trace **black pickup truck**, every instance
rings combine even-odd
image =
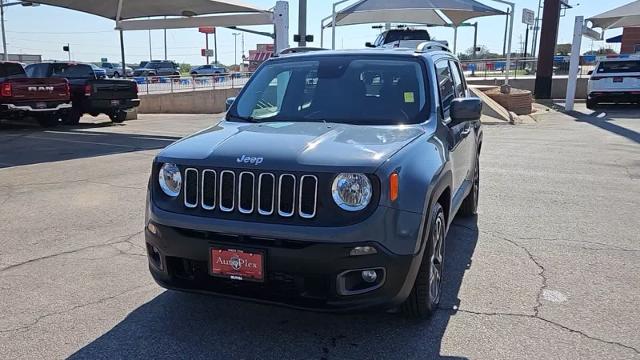
[[[138,91],[137,85],[134,81],[121,79],[107,79],[101,78],[90,64],[56,62],[54,63],[40,63],[27,66],[26,71],[29,77],[36,78],[59,77],[68,79],[71,89],[71,96],[73,105],[72,109],[62,121],[66,124],[71,125],[77,124],[84,113],[96,116],[102,113],[108,115],[113,122],[120,123],[126,120],[126,111],[139,106]]]

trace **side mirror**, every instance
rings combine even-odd
[[[230,97],[226,99],[225,103],[226,111],[228,111],[233,104],[236,98],[237,97]]]
[[[365,47],[370,48],[375,48],[375,46],[370,42],[366,42],[365,45]]]
[[[593,70],[589,70],[591,71],[587,71],[589,72],[586,74],[591,75],[593,74]]]
[[[468,98],[457,98],[453,100],[451,104],[450,111],[451,121],[449,125],[451,127],[470,121],[475,121],[480,119],[482,114],[482,110],[483,104],[479,98],[475,97]]]

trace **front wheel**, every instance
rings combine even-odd
[[[119,111],[117,112],[109,115],[110,118],[112,122],[117,123],[122,123],[126,120],[127,114],[125,111]]]
[[[431,220],[428,237],[420,267],[413,287],[409,296],[402,305],[402,309],[404,313],[413,318],[423,319],[427,318],[436,310],[441,298],[442,282],[443,277],[445,249],[446,229],[446,222],[443,209],[439,203],[435,203],[431,211]]]
[[[114,72],[113,77],[115,78],[119,78],[120,76],[121,75],[117,72]]]
[[[470,192],[467,196],[463,201],[460,208],[460,214],[463,216],[472,216],[477,214],[479,198],[480,182],[480,172],[479,159],[477,156],[475,164],[472,188]]]

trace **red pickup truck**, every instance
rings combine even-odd
[[[35,118],[41,126],[48,127],[58,125],[62,119],[72,108],[69,83],[65,78],[28,78],[22,65],[12,62],[0,62],[0,119],[21,119],[29,117]]]

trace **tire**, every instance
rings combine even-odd
[[[119,111],[117,112],[109,115],[109,117],[113,123],[122,123],[126,120],[127,114],[125,111]]]
[[[474,168],[474,175],[473,179],[472,188],[470,192],[467,196],[462,203],[459,211],[460,215],[467,217],[476,215],[478,207],[480,186],[480,174],[479,157],[476,157],[476,160]]]
[[[117,72],[114,72],[113,77],[114,78],[119,78],[120,76],[121,75]]]
[[[419,319],[425,319],[430,317],[432,313],[436,310],[440,301],[442,288],[442,276],[444,268],[445,243],[446,235],[446,222],[443,208],[439,203],[435,203],[431,211],[431,220],[428,237],[419,270],[413,287],[410,294],[402,306],[402,312],[409,317]]]
[[[597,108],[598,104],[595,100],[587,99],[586,106],[587,108],[591,110],[595,110]]]
[[[82,114],[78,109],[74,108],[73,108],[63,117],[62,122],[65,125],[75,125],[79,124]]]
[[[47,128],[54,127],[60,124],[60,117],[56,114],[48,114],[44,115],[40,115],[37,117],[37,121],[41,127]]]

